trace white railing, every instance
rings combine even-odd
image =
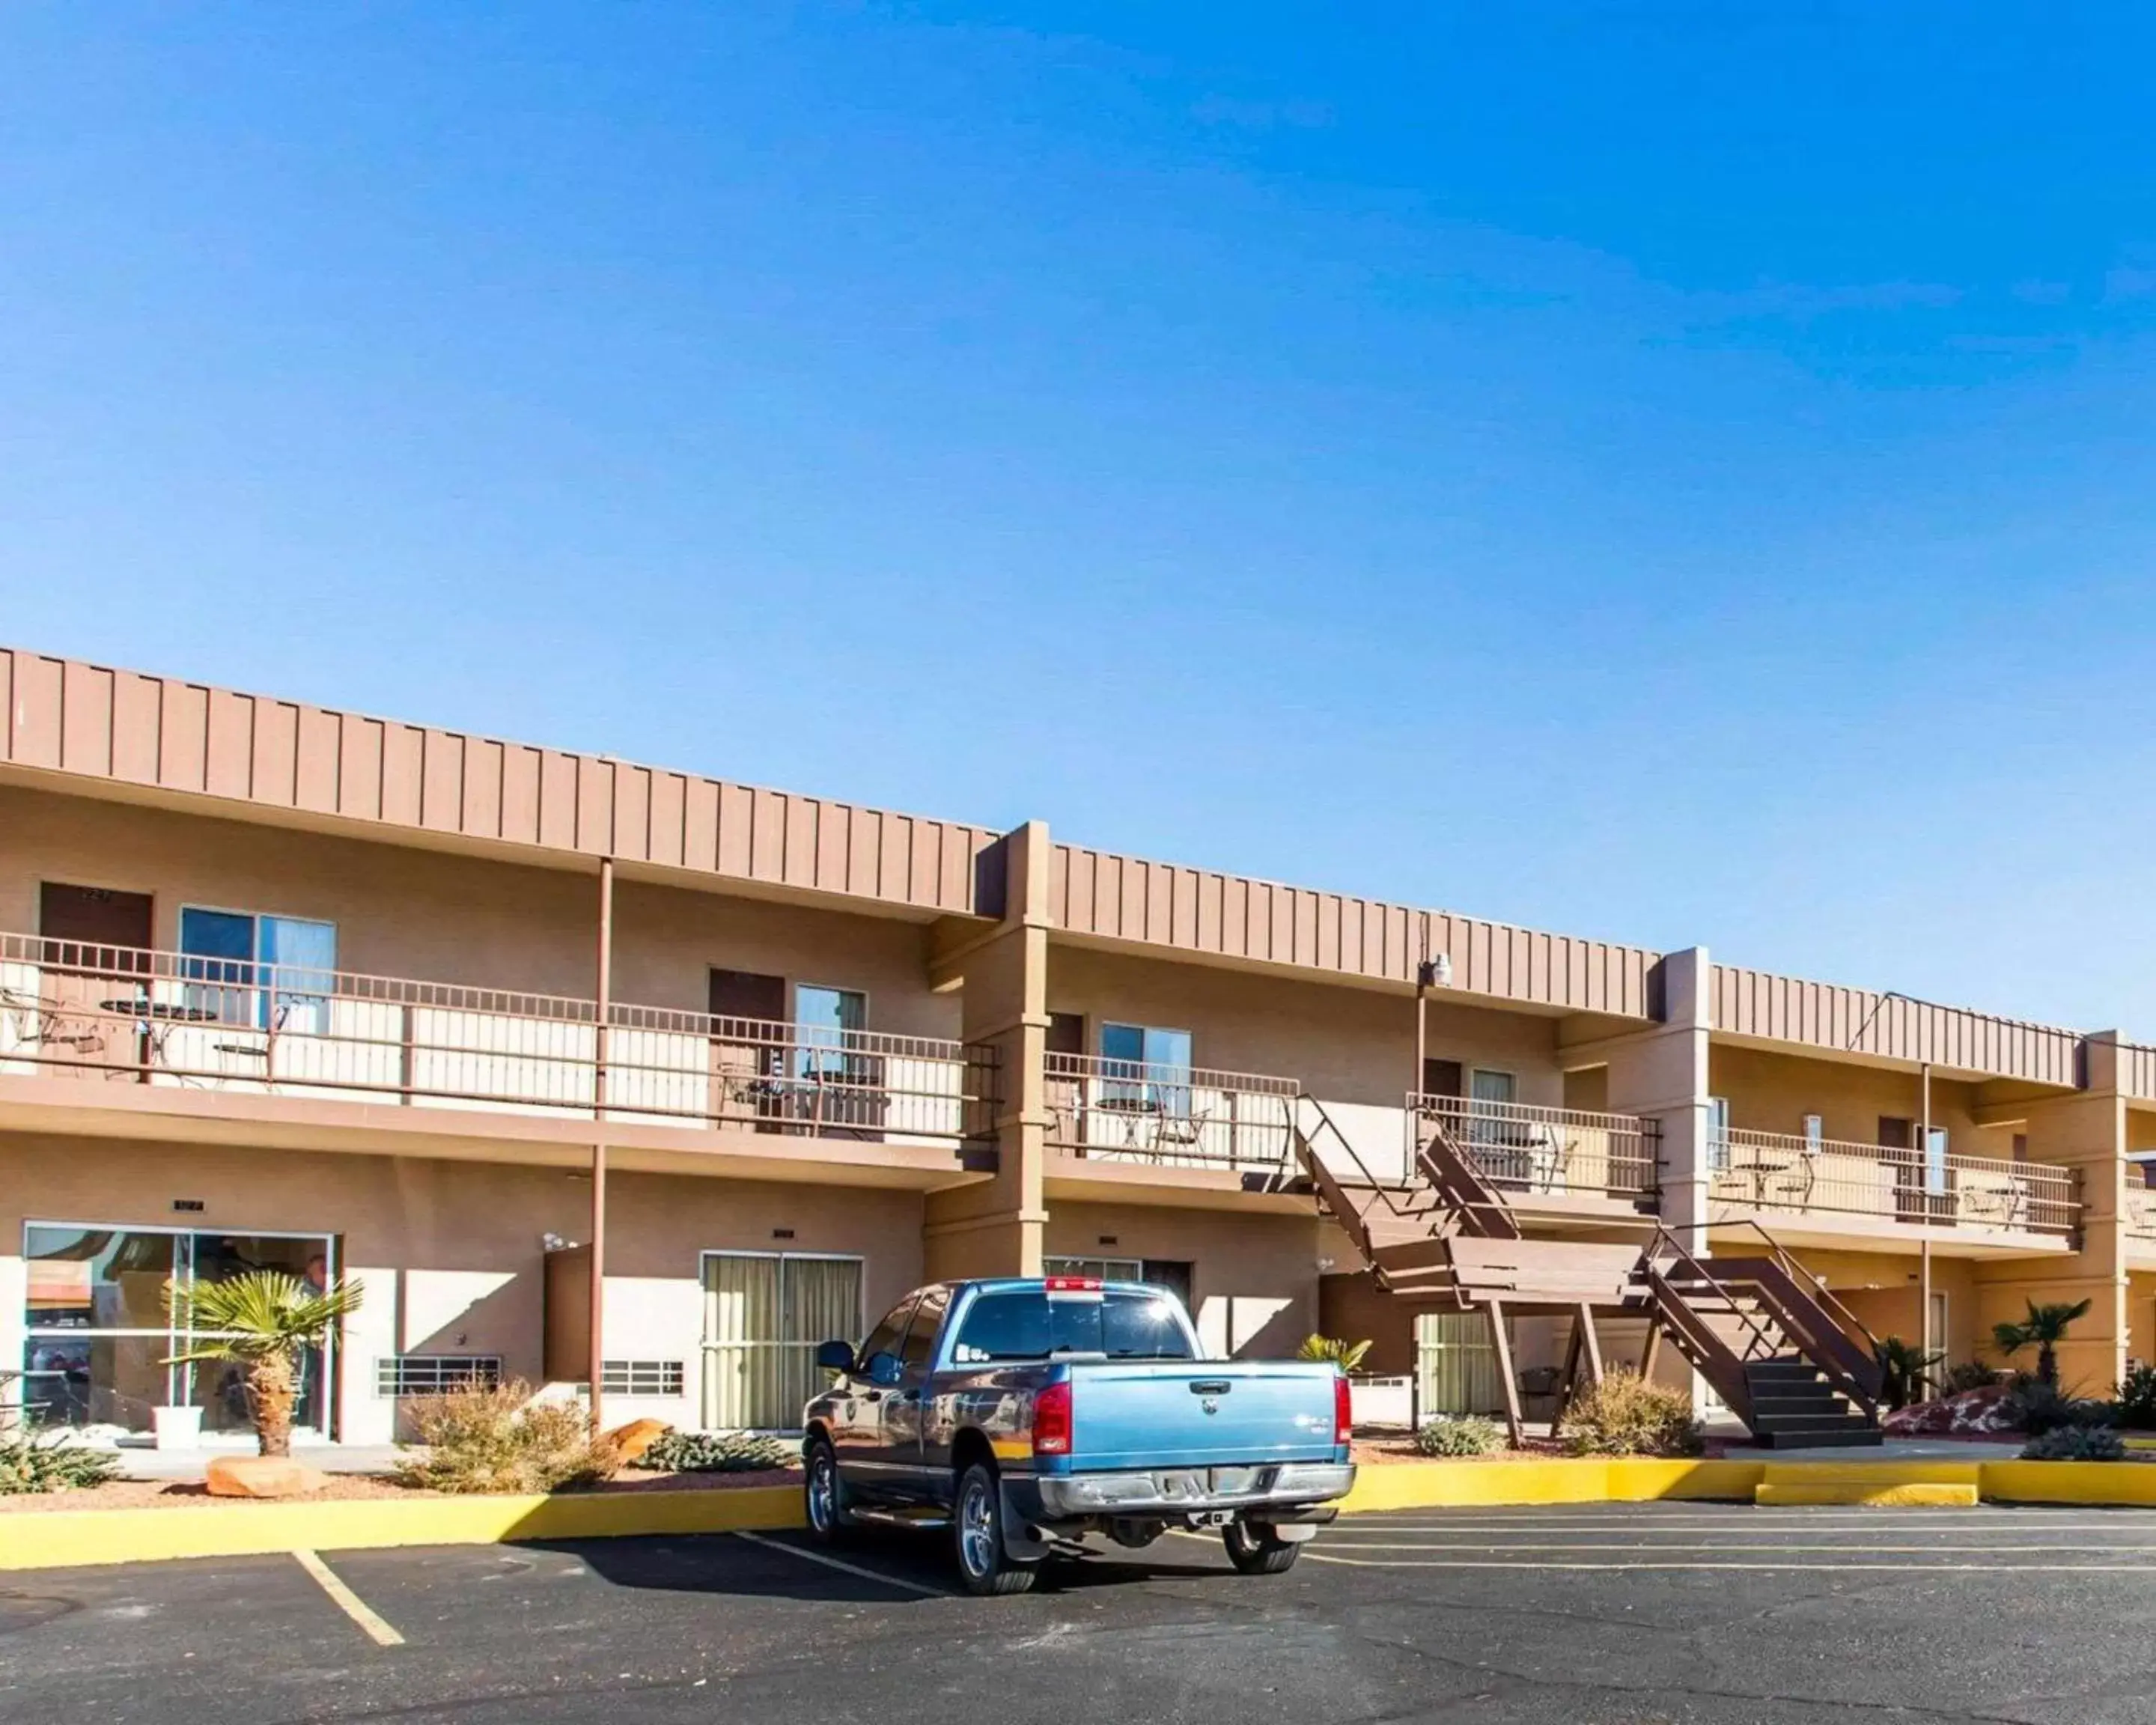
[[[1285,1173],[1292,1163],[1292,1121],[1299,1086],[1292,1079],[1050,1052],[1045,1074],[1051,1117],[1048,1148],[1091,1160],[1221,1168],[1242,1172]]]
[[[1424,1094],[1409,1096],[1407,1108],[1415,1136],[1412,1148],[1417,1154],[1440,1136],[1492,1184],[1510,1194],[1595,1196],[1635,1201],[1656,1191],[1658,1140],[1653,1123],[1630,1115]]]
[[[993,1106],[993,1053],[947,1040],[816,1029],[615,1003],[603,1028],[590,1000],[0,934],[0,1072],[379,1104],[615,1121],[906,1143],[944,1143],[985,1135]]]
[[[2143,1241],[2156,1242],[2156,1189],[2130,1185],[2124,1189],[2123,1217],[2125,1231],[2128,1236]],[[2130,1164],[2129,1173],[2136,1172]]]
[[[1727,1127],[1708,1143],[1710,1217],[1769,1212],[1785,1215],[1817,1214],[1862,1217],[1903,1224],[1949,1227],[1963,1232],[2071,1235],[2079,1214],[2071,1170],[2046,1164],[1948,1153],[1928,1158],[1922,1151]]]

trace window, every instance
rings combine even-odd
[[[935,1343],[949,1303],[950,1293],[947,1288],[936,1287],[925,1292],[914,1313],[901,1353],[901,1362],[910,1375],[925,1373],[932,1361]]]
[[[469,1386],[492,1388],[501,1379],[501,1358],[495,1355],[445,1355],[408,1354],[381,1358],[377,1361],[376,1394],[385,1398],[398,1399],[441,1393],[450,1389]]]
[[[796,1053],[796,1075],[865,1083],[865,1062],[855,1040],[866,1023],[866,996],[860,992],[804,984],[796,989],[796,1029],[800,1045]]]
[[[972,1364],[1044,1360],[1060,1353],[1101,1353],[1112,1358],[1184,1360],[1196,1357],[1173,1301],[1132,1291],[1063,1298],[1033,1290],[981,1294],[968,1310],[952,1356],[957,1363]]]
[[[1111,1023],[1101,1025],[1102,1079],[1101,1104],[1106,1107],[1139,1110],[1183,1117],[1189,1115],[1193,1039],[1188,1031]]]
[[[1803,1117],[1803,1133],[1807,1154],[1818,1154],[1821,1149],[1824,1142],[1823,1117],[1817,1114],[1808,1114]]]
[[[1726,1171],[1730,1164],[1730,1106],[1727,1097],[1711,1097],[1707,1099],[1706,1157],[1710,1171]]]
[[[817,1344],[832,1339],[850,1339],[860,1333],[864,1266],[859,1258],[803,1255],[710,1252],[704,1258],[705,1323],[702,1425],[711,1430],[798,1430],[803,1407],[829,1379],[814,1363]],[[910,1301],[877,1327],[887,1352],[896,1348]]]
[[[859,1347],[857,1357],[863,1367],[877,1353],[886,1353],[898,1358],[912,1312],[917,1301],[910,1297],[881,1319]]]
[[[328,1030],[328,1000],[335,992],[336,933],[334,923],[190,906],[181,911],[180,937],[187,1008],[223,1022],[319,1034]]]
[[[1517,1094],[1517,1078],[1511,1072],[1477,1068],[1471,1070],[1469,1080],[1468,1122],[1470,1143],[1485,1153],[1486,1171],[1504,1177],[1522,1179],[1528,1178],[1532,1167],[1524,1153],[1523,1132],[1510,1115]]]
[[[603,1393],[610,1396],[657,1398],[677,1398],[684,1394],[685,1378],[685,1363],[678,1360],[608,1360],[603,1362]]]
[[[1948,1133],[1945,1127],[1933,1127],[1924,1129],[1923,1160],[1925,1190],[1929,1195],[1944,1195],[1948,1189]]]
[[[1055,1257],[1044,1260],[1045,1276],[1090,1277],[1104,1281],[1144,1281],[1142,1261],[1134,1259],[1109,1258]]]

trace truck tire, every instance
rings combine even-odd
[[[809,1443],[805,1460],[804,1504],[806,1525],[813,1538],[819,1543],[833,1546],[846,1540],[856,1525],[846,1505],[845,1494],[832,1444],[820,1437]]]
[[[1275,1530],[1264,1523],[1233,1522],[1223,1530],[1225,1550],[1235,1568],[1243,1574],[1275,1574],[1285,1572],[1295,1564],[1301,1545],[1280,1538]]]
[[[1024,1593],[1033,1587],[1039,1563],[1013,1562],[1005,1549],[1000,1481],[993,1466],[976,1461],[962,1471],[953,1497],[952,1527],[954,1555],[962,1583],[968,1593],[977,1596],[1001,1596]]]

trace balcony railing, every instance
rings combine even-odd
[[[1292,1121],[1300,1086],[1291,1079],[1053,1052],[1046,1055],[1045,1082],[1051,1113],[1048,1148],[1091,1160],[1219,1168],[1237,1172],[1280,1173],[1291,1166]]]
[[[1902,1224],[1950,1228],[1967,1233],[2071,1235],[2079,1214],[2071,1170],[2045,1164],[1948,1153],[1928,1158],[1921,1151],[1729,1127],[1709,1142],[1711,1214],[1828,1214],[1866,1218]]]
[[[1418,1155],[1441,1132],[1491,1184],[1512,1194],[1602,1197],[1631,1202],[1656,1192],[1658,1140],[1654,1123],[1628,1115],[1427,1094],[1409,1096],[1406,1111],[1414,1136],[1410,1152]]]
[[[2129,1184],[2124,1190],[2123,1216],[2125,1232],[2131,1238],[2145,1242],[2156,1243],[2156,1189]]]
[[[603,1029],[589,1000],[0,934],[0,1073],[67,1075],[87,1080],[369,1103],[622,1122],[906,1144],[944,1144],[988,1136],[997,1088],[993,1051],[941,1039],[824,1029],[615,1003]]]

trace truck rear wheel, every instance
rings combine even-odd
[[[999,1480],[992,1466],[977,1461],[962,1472],[954,1497],[952,1522],[954,1553],[961,1579],[968,1592],[977,1596],[1010,1595],[1025,1592],[1034,1586],[1039,1563],[1013,1562],[1005,1549],[1003,1507]]]
[[[1270,1526],[1238,1522],[1223,1529],[1224,1541],[1229,1560],[1240,1573],[1249,1574],[1272,1574],[1284,1572],[1294,1565],[1300,1550],[1300,1544],[1282,1539]]]

